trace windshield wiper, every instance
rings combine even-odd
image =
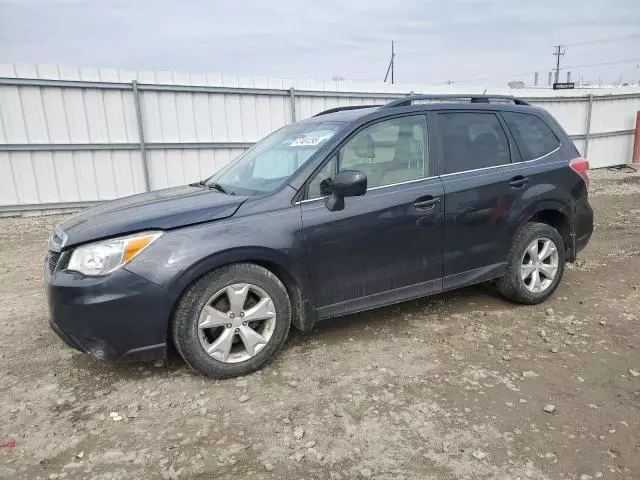
[[[219,184],[214,182],[215,183],[206,184],[207,188],[214,189],[222,193],[229,195],[235,195],[235,193],[226,189]]]
[[[222,193],[229,195],[235,195],[235,192],[228,190],[218,183],[207,183],[206,180],[201,180],[201,181],[189,184],[189,186],[198,187],[205,187],[210,189],[214,189]]]

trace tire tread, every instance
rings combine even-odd
[[[565,248],[563,238],[556,229],[547,224],[534,222],[528,222],[520,229],[514,238],[507,260],[505,275],[497,280],[496,285],[499,293],[505,297],[515,302],[525,304],[538,304],[547,299],[555,290],[559,284],[564,273],[565,259]],[[537,237],[550,237],[557,246],[559,258],[558,271],[552,285],[540,295],[535,295],[527,290],[520,279],[520,261],[526,247]]]

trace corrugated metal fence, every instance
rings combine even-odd
[[[168,72],[129,72],[116,70],[66,69],[55,67],[2,65],[0,69],[0,214],[75,209],[95,202],[160,188],[188,183],[208,176],[268,133],[292,121],[308,117],[322,110],[342,105],[382,103],[409,93],[397,86],[339,85],[308,81],[291,81],[266,78],[241,79],[230,77],[179,74]],[[640,92],[611,95],[592,95],[574,91],[572,96],[529,96],[522,90],[521,95],[534,104],[547,108],[563,126],[595,167],[627,163],[631,156],[635,112],[640,109]],[[414,92],[426,93],[428,89],[416,87]]]

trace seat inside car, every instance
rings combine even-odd
[[[367,133],[360,133],[354,140],[343,154],[343,159],[342,170],[347,169],[351,169],[361,171],[367,175],[367,179],[368,187],[372,187],[379,186],[383,174],[374,162],[376,156],[374,139]],[[353,162],[359,162],[352,165],[349,165]]]
[[[384,175],[382,179],[382,184],[384,185],[403,182],[427,177],[429,173],[424,170],[424,140],[422,132],[418,125],[402,125],[398,135],[398,139],[394,156],[394,161],[388,165],[388,170]]]

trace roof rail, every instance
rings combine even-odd
[[[325,110],[318,113],[313,116],[315,117],[336,112],[348,110],[352,110],[366,108],[382,107],[384,106],[379,104],[375,105],[363,105],[347,106],[337,107]]]
[[[531,104],[512,96],[506,95],[495,95],[473,94],[419,94],[417,95],[409,95],[399,99],[394,100],[384,105],[382,108],[388,108],[404,106],[410,106],[414,101],[421,100],[437,100],[468,99],[472,103],[490,103],[491,100],[505,100],[512,101],[514,104],[527,106]]]

